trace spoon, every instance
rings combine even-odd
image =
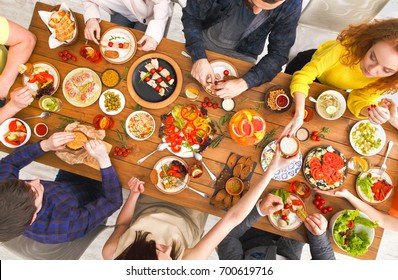
[[[317,100],[311,96],[309,96],[309,100],[315,103],[317,103]]]
[[[213,181],[216,181],[217,179],[217,178],[208,168],[202,160],[203,158],[201,154],[194,152],[194,155],[195,159],[201,161],[203,165]]]
[[[38,116],[35,116],[29,117],[22,119],[25,120],[34,118],[38,118],[47,119],[51,114],[48,112],[45,111],[43,112]]]
[[[156,150],[153,151],[147,155],[137,161],[137,164],[142,164],[147,158],[153,154],[158,151],[162,151],[166,149],[168,147],[169,143],[159,143],[156,149]]]

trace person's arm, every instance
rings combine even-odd
[[[7,60],[5,67],[2,72],[0,76],[0,99],[6,98],[10,89],[18,75],[18,65],[26,63],[30,57],[35,46],[36,42],[36,36],[31,32],[19,25],[11,21],[8,21],[9,31],[9,36],[5,44],[5,45],[9,47],[8,51]]]
[[[224,260],[228,259],[229,260],[233,259],[238,260],[243,259],[244,253],[240,239],[246,231],[250,229],[253,224],[263,217],[277,211],[282,208],[283,204],[281,198],[272,194],[268,194],[264,200],[258,202],[247,217],[226,236],[221,242],[218,246],[217,250],[219,257],[219,259]]]
[[[138,50],[148,51],[155,50],[157,46],[161,41],[163,37],[165,29],[168,19],[171,15],[170,4],[170,0],[150,0],[154,2],[153,11],[153,19],[149,21],[145,34],[138,42]]]
[[[32,95],[28,87],[29,86],[27,86],[23,87],[17,88],[10,93],[10,102],[6,103],[1,109],[0,107],[0,124],[7,119],[13,117],[17,112],[31,104],[32,101],[34,100]]]
[[[274,25],[268,37],[269,42],[267,47],[268,49],[267,54],[259,60],[257,64],[250,69],[242,78],[246,81],[248,88],[254,87],[270,81],[282,70],[282,66],[288,62],[289,52],[295,41],[296,35],[296,30],[301,12],[301,1],[287,1],[274,10],[276,11],[280,8],[282,9],[274,23]]]
[[[103,248],[102,253],[103,258],[109,260],[115,258],[114,254],[117,248],[117,245],[120,238],[126,231],[129,228],[131,220],[134,215],[136,204],[140,194],[144,192],[144,182],[141,181],[134,177],[129,180],[128,185],[130,189],[130,193],[126,201],[121,210],[117,219],[114,231],[106,242]]]
[[[322,214],[316,213],[317,214],[312,214],[307,217],[304,223],[307,230],[307,235],[309,242],[310,249],[311,255],[313,260],[335,260],[335,255],[329,238],[326,231],[328,223],[326,219]]]
[[[230,208],[223,218],[192,248],[188,249],[184,252],[183,259],[207,259],[208,257],[225,236],[236,226],[242,222],[245,217],[249,214],[258,199],[272,178],[274,173],[279,169],[297,160],[297,156],[285,159],[280,156],[280,152],[279,145],[277,145],[276,154],[268,168],[257,184],[250,188],[248,192],[241,198],[237,204]]]
[[[99,8],[99,6],[95,3],[89,0],[82,0],[84,9],[84,20],[85,24],[84,35],[85,39],[90,40],[96,43],[97,44],[99,44],[100,36],[100,31],[101,31],[99,23],[101,18]]]
[[[369,216],[372,221],[376,221],[380,227],[394,231],[398,231],[398,218],[389,215],[381,212],[365,202],[360,199],[347,190],[342,188],[342,190],[336,189],[338,190],[324,191],[317,190],[319,193],[333,196],[346,198],[353,206],[362,212]]]

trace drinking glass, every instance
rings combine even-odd
[[[369,170],[371,165],[369,161],[366,157],[358,156],[352,156],[348,162],[348,168],[355,172],[365,172]]]
[[[60,111],[62,107],[62,103],[61,99],[51,96],[45,95],[39,99],[39,106],[43,111],[56,112]]]

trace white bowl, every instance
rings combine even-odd
[[[370,242],[369,246],[367,247],[369,248],[373,242],[375,234],[375,229],[373,228],[366,227],[360,224],[356,224],[353,230],[356,232],[360,232],[365,231],[368,235]],[[335,224],[337,220],[342,214],[344,210],[341,210],[333,215],[329,222],[329,227],[333,240],[338,247],[342,250],[346,252],[348,252],[344,249],[337,243],[333,234],[333,230],[335,226]],[[360,211],[359,214],[360,217],[366,218],[370,220],[370,219],[367,215]],[[347,210],[350,211],[356,211],[354,210]]]
[[[341,117],[344,113],[346,109],[346,101],[344,97],[340,92],[333,90],[327,90],[320,94],[317,99],[316,110],[318,114],[318,115],[327,120],[335,120]],[[332,117],[325,115],[318,109],[320,102],[320,98],[326,95],[331,95],[335,97],[338,101],[340,104],[340,108],[336,111],[334,116]]]
[[[152,115],[149,113],[145,111],[135,111],[128,116],[125,125],[126,131],[130,137],[136,140],[140,141],[145,140],[151,137],[155,130],[156,124],[155,126],[155,121]],[[144,126],[147,128],[141,129],[142,132],[143,133],[136,132],[137,130],[136,128],[140,129],[140,127],[135,126],[137,125],[142,127]]]
[[[11,118],[6,120],[1,124],[0,129],[0,139],[1,141],[6,147],[11,148],[16,148],[21,146],[28,142],[31,136],[31,130],[28,124],[22,120],[17,118]],[[9,130],[9,125],[12,120],[18,120],[23,123],[26,129],[26,133],[27,133],[25,140],[19,145],[13,145],[9,143],[4,140],[4,134],[6,134]]]
[[[125,98],[123,94],[123,93],[118,90],[114,89],[108,89],[102,93],[99,99],[99,104],[101,111],[108,115],[116,115],[118,114],[124,109],[125,105]],[[117,110],[111,111],[107,111],[105,105],[105,94],[108,92],[113,92],[120,97],[120,108]]]

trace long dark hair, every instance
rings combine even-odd
[[[156,245],[156,241],[152,239],[148,240],[147,241],[147,237],[152,233],[141,231],[136,231],[135,239],[120,255],[115,258],[117,260],[157,260]],[[178,246],[176,241],[173,241],[172,246],[172,250],[170,255],[173,260],[179,259],[178,258],[182,252],[180,244]]]

